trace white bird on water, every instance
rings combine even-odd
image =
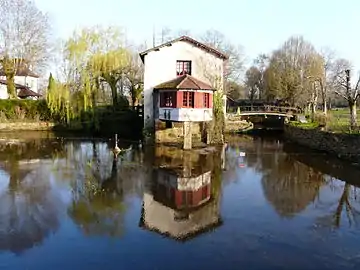
[[[116,157],[121,151],[122,150],[118,147],[117,142],[117,134],[115,134],[115,146],[113,150],[113,152],[115,155]]]

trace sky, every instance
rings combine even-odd
[[[339,57],[347,58],[353,63],[356,70],[360,70],[360,35],[356,34],[360,25],[360,1],[355,0],[232,0],[211,1],[207,0],[103,0],[34,0],[41,10],[49,13],[56,37],[63,38],[69,37],[75,29],[98,24],[106,26],[110,25],[124,27],[129,39],[142,44],[147,41],[148,46],[152,44],[153,29],[160,31],[164,26],[174,30],[186,29],[197,35],[209,29],[215,29],[223,33],[232,43],[242,45],[249,64],[259,53],[268,53],[277,48],[292,35],[301,35],[318,48],[327,47],[334,49]]]

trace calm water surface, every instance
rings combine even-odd
[[[181,269],[360,269],[360,263],[360,193],[358,187],[360,183],[360,170],[323,154],[309,151],[272,138],[238,136],[230,138],[227,147],[190,152],[185,152],[169,147],[143,148],[137,145],[123,144],[124,151],[114,162],[111,147],[114,143],[109,141],[62,138],[55,138],[47,134],[30,134],[25,135],[11,135],[15,140],[10,144],[0,139],[0,269]]]

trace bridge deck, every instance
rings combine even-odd
[[[292,116],[300,112],[298,108],[288,107],[282,107],[276,106],[264,105],[262,106],[241,106],[237,107],[237,111],[233,111],[233,113],[239,115],[239,116],[262,115],[271,115],[287,117]]]

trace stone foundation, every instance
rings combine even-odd
[[[342,134],[323,131],[319,129],[306,129],[289,125],[285,125],[284,129],[284,133],[285,137],[301,145],[317,150],[324,151],[355,163],[360,163],[360,135]]]
[[[201,123],[195,122],[188,122],[184,125],[184,122],[172,122],[156,121],[155,126],[155,143],[175,144],[179,144],[183,145],[185,149],[190,149],[188,145],[197,145],[203,143],[209,143],[210,139],[209,140],[209,135],[207,131],[207,124],[200,122]],[[191,137],[184,140],[184,126],[187,128],[185,129],[187,135],[191,130]]]

